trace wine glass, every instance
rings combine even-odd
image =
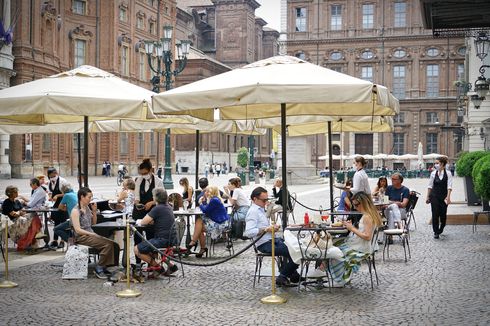
[[[183,206],[184,212],[185,210],[186,212],[189,205],[189,201],[188,200],[184,200],[183,202]]]

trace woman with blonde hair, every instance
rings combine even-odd
[[[364,192],[357,192],[352,199],[352,203],[356,210],[363,214],[359,222],[359,229],[352,225],[351,221],[343,221],[344,226],[350,233],[346,240],[339,247],[344,255],[343,260],[338,260],[332,259],[330,266],[331,273],[334,280],[338,285],[343,285],[351,280],[352,271],[357,272],[360,266],[360,262],[365,255],[372,253],[373,249],[372,245],[376,246],[378,244],[372,241],[375,231],[382,223],[381,217],[373,203],[370,195]]]
[[[222,200],[220,196],[218,187],[214,186],[209,186],[205,189],[203,197],[201,199],[200,209],[204,214],[202,218],[196,219],[193,237],[187,248],[197,247],[198,239],[200,244],[200,250],[196,257],[201,258],[204,254],[208,255],[208,249],[206,246],[205,231],[209,234],[212,239],[217,239],[221,234],[226,226],[226,222],[229,218]]]

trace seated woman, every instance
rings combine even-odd
[[[381,201],[385,193],[388,185],[387,178],[383,176],[379,178],[377,184],[372,193],[372,196],[375,198],[379,198]]]
[[[351,211],[352,206],[351,203],[352,192],[350,190],[352,186],[352,179],[351,181],[350,179],[346,181],[343,192],[342,192],[340,200],[337,209],[339,211]]]
[[[189,185],[189,182],[187,178],[185,177],[184,177],[179,180],[179,185],[183,187],[183,190],[182,195],[183,201],[186,201],[187,199],[188,205],[192,205],[192,199],[194,191],[193,187]]]
[[[283,206],[282,203],[283,183],[281,178],[277,178],[274,183],[273,188],[273,194],[275,199],[276,197],[276,201],[272,203],[267,206],[266,216],[270,219],[271,215],[275,214],[277,212],[282,211]],[[288,203],[289,211],[292,206],[291,199],[289,195],[288,197]]]
[[[97,208],[96,203],[90,203],[93,197],[92,192],[88,187],[81,187],[77,195],[79,205],[72,210],[70,217],[74,231],[75,241],[78,244],[89,246],[100,250],[100,257],[95,269],[95,274],[98,278],[107,279],[107,275],[111,275],[107,268],[109,266],[119,265],[119,245],[115,242],[111,240],[94,233],[91,227],[97,220]]]
[[[132,214],[134,207],[135,195],[134,190],[135,192],[135,181],[131,178],[125,178],[122,185],[122,190],[118,193],[117,200],[118,204],[115,208],[121,209],[126,215]],[[123,205],[118,203],[125,203]]]
[[[339,260],[332,259],[330,266],[330,271],[335,282],[340,285],[343,285],[350,281],[352,272],[357,272],[359,268],[361,259],[367,254],[371,253],[373,249],[371,245],[371,241],[374,234],[375,229],[382,224],[380,215],[374,205],[369,194],[362,192],[357,192],[352,199],[352,204],[357,210],[363,214],[359,224],[359,228],[354,227],[350,221],[344,221],[343,225],[351,232],[344,243],[339,246],[344,255],[344,260]]]
[[[175,273],[179,268],[169,260],[165,262],[168,266],[168,271],[160,270],[160,265],[159,265],[152,254],[154,250],[150,245],[150,243],[157,248],[163,248],[177,245],[177,235],[175,225],[175,218],[173,213],[173,209],[168,203],[168,196],[166,190],[163,188],[155,188],[152,192],[153,198],[157,205],[141,220],[136,221],[138,225],[153,225],[154,237],[146,241],[141,242],[134,247],[134,252],[137,257],[148,263],[149,267],[157,267],[156,271],[163,272],[167,275]]]
[[[37,242],[36,235],[41,229],[41,221],[37,215],[38,214],[27,214],[23,208],[23,204],[19,199],[18,188],[14,186],[7,186],[5,192],[6,198],[2,204],[2,213],[10,218],[14,223],[13,225],[9,227],[9,233],[11,238],[17,246],[17,251],[31,250],[36,248]]]
[[[206,241],[204,232],[206,232],[214,239],[218,238],[221,234],[226,226],[226,222],[229,218],[227,214],[226,209],[220,196],[218,187],[214,186],[208,186],[205,190],[204,196],[201,199],[200,208],[204,214],[201,219],[196,219],[194,233],[192,237],[192,241],[188,244],[187,249],[197,246],[198,239],[201,246],[200,252],[195,256],[200,259],[204,254],[208,255],[208,249],[205,245]]]
[[[241,179],[238,177],[229,179],[228,185],[224,187],[225,193],[229,197],[229,201],[233,206],[234,211],[233,216],[235,220],[245,220],[246,215],[250,206],[250,201],[246,194],[241,185]]]

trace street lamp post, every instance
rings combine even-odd
[[[158,41],[144,41],[145,45],[145,50],[147,55],[149,67],[155,74],[151,80],[152,87],[152,91],[159,93],[161,83],[160,76],[164,77],[165,90],[170,90],[172,87],[172,78],[183,71],[187,62],[187,56],[189,52],[190,44],[190,40],[183,40],[176,43],[179,65],[172,71],[173,56],[171,46],[172,48],[172,37],[173,27],[169,25],[165,25],[163,28],[163,37]],[[173,189],[173,183],[171,173],[171,156],[170,141],[170,129],[167,129],[165,137],[165,160],[163,184],[166,189]],[[155,55],[157,63],[156,67],[153,66],[152,59],[152,55]]]

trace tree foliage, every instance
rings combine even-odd
[[[456,164],[456,171],[458,175],[462,177],[467,176],[471,177],[472,175],[473,168],[476,161],[477,161],[481,158],[490,153],[487,151],[474,151],[476,152],[471,152],[463,154],[458,160]]]
[[[476,194],[482,197],[481,198],[485,200],[490,201],[490,155],[485,155],[475,162],[474,167],[472,173],[473,180],[475,187],[474,189]],[[490,154],[490,152],[486,153]]]
[[[245,168],[247,167],[248,161],[248,152],[247,148],[243,147],[241,147],[240,149],[239,147],[237,158],[237,163],[240,167]]]

